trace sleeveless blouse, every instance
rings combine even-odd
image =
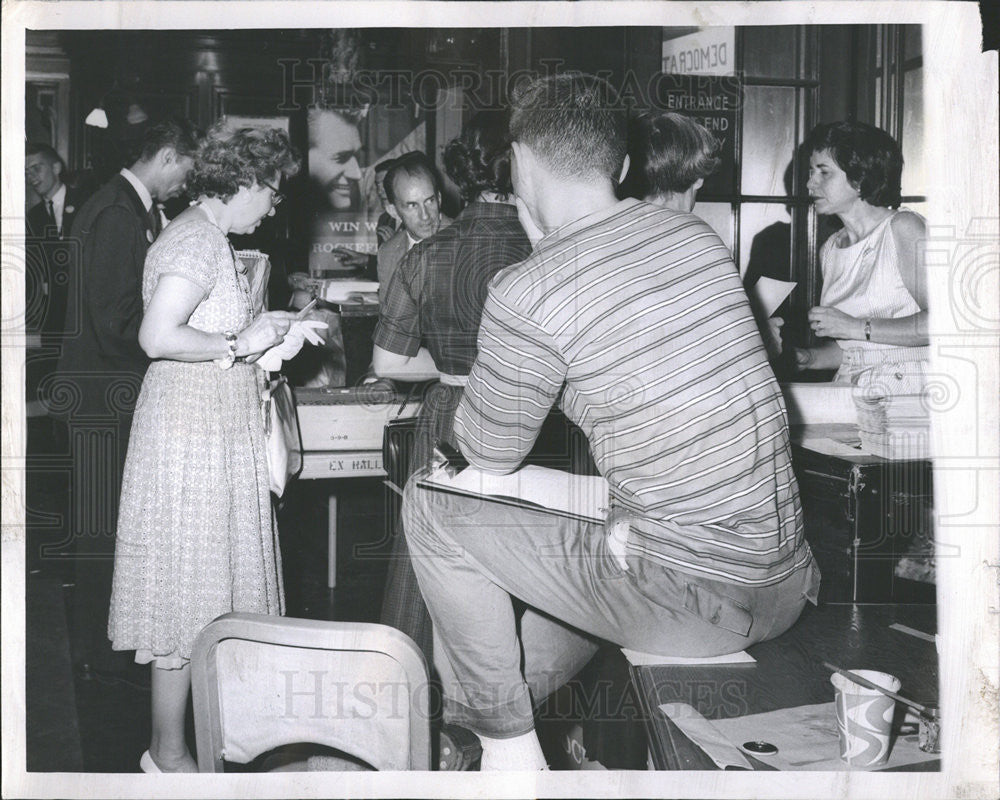
[[[838,243],[845,235],[845,231],[839,231],[830,236],[823,245],[820,254],[823,282],[820,305],[834,308],[853,317],[863,319],[898,319],[919,313],[921,308],[903,282],[899,269],[899,252],[892,231],[892,221],[898,214],[913,214],[923,220],[921,216],[905,209],[898,209],[889,215],[864,238],[846,247],[839,247]],[[844,352],[844,360],[835,380],[856,382],[858,373],[879,364],[925,361],[929,356],[929,347],[909,347],[857,340],[837,340]]]

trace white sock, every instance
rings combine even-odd
[[[508,771],[523,770],[530,771],[547,769],[547,763],[543,754],[535,730],[510,738],[497,739],[478,734],[483,750],[480,771]]]

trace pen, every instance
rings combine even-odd
[[[305,306],[297,312],[295,319],[300,320],[302,319],[314,308],[318,301],[318,297],[313,297],[313,299]]]
[[[397,417],[403,412],[413,393],[416,384],[411,384],[404,398],[404,399],[396,413]]]

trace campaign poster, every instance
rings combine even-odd
[[[386,201],[375,181],[375,165],[414,150],[427,151],[425,112],[409,107],[369,105],[347,108],[318,106],[308,109],[306,123],[308,137],[307,170],[309,188],[306,212],[309,216],[309,274],[314,277],[332,277],[351,269],[337,252],[344,249],[374,255],[377,250],[376,230],[379,218],[386,210]]]

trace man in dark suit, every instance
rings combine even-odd
[[[59,364],[59,379],[52,395],[68,399],[62,411],[67,414],[72,458],[70,531],[76,542],[76,579],[72,627],[73,658],[82,676],[122,673],[128,667],[128,656],[111,651],[107,629],[120,485],[134,407],[148,361],[137,340],[143,311],[141,288],[145,254],[163,226],[158,203],[181,194],[200,136],[188,121],[170,120],[148,128],[136,161],[105,184],[80,209],[70,232],[78,250],[80,282],[80,315],[78,331],[66,341]]]
[[[25,150],[25,182],[42,199],[26,211],[26,254],[32,267],[26,273],[25,326],[27,333],[38,334],[37,347],[29,347],[26,364],[26,397],[28,414],[32,416],[44,414],[44,407],[38,388],[52,371],[61,336],[68,327],[71,331],[76,322],[74,311],[66,306],[75,281],[72,272],[73,244],[65,240],[75,215],[86,198],[82,191],[65,184],[65,165],[58,153],[48,144],[28,143]]]
[[[377,267],[380,305],[384,303],[391,277],[411,247],[419,241],[433,235],[442,227],[451,223],[451,219],[441,214],[441,180],[433,164],[424,153],[413,151],[397,158],[388,169],[384,181],[384,187],[391,210],[402,223],[400,229],[378,248]]]
[[[54,149],[47,144],[27,143],[25,153],[25,174],[27,183],[42,200],[27,211],[27,228],[31,236],[38,238],[50,238],[63,239],[69,230],[76,212],[84,199],[75,189],[68,187],[64,181],[65,166],[62,159]]]

